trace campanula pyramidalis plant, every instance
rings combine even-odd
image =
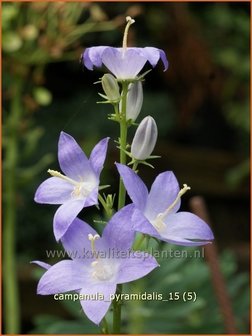
[[[100,81],[104,93],[98,93],[104,99],[103,103],[111,104],[114,112],[108,115],[109,120],[119,125],[120,136],[116,142],[119,153],[117,165],[119,185],[117,197],[111,194],[101,194],[100,176],[107,152],[108,137],[100,141],[94,148],[88,159],[73,137],[63,131],[60,135],[58,150],[58,159],[62,173],[49,169],[48,173],[53,175],[41,184],[35,194],[35,201],[39,203],[54,204],[61,204],[54,216],[53,227],[55,238],[61,243],[71,259],[61,261],[52,266],[42,261],[33,261],[46,270],[38,284],[37,293],[41,295],[53,295],[73,291],[78,297],[84,312],[91,321],[100,326],[101,332],[119,334],[121,330],[121,300],[114,300],[112,295],[122,295],[123,284],[145,277],[159,265],[153,256],[149,255],[142,244],[145,238],[186,246],[197,246],[210,243],[214,238],[211,229],[203,220],[189,212],[179,211],[182,195],[191,188],[184,184],[181,190],[173,172],[165,171],[157,176],[149,192],[139,175],[141,164],[153,167],[148,161],[158,157],[151,155],[157,142],[158,127],[153,117],[149,116],[141,121],[130,144],[128,138],[128,128],[137,126],[134,121],[140,116],[143,105],[143,83],[148,72],[140,73],[147,61],[155,68],[160,58],[166,71],[168,62],[164,51],[155,47],[135,48],[127,48],[128,29],[135,21],[127,16],[122,48],[100,46],[87,48],[82,55],[82,61],[89,70],[104,65],[112,73],[105,73]],[[85,208],[96,204],[105,211],[106,217],[99,228],[100,235],[93,227],[77,217],[82,209],[82,214],[85,218]],[[108,323],[106,315],[111,308],[113,316],[112,324]],[[126,189],[132,202],[126,206]],[[98,293],[102,298],[95,298]],[[139,235],[143,236],[138,240]],[[83,253],[84,249],[88,254]]]

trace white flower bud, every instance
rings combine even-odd
[[[147,116],[142,120],[137,129],[131,146],[131,153],[133,158],[140,160],[144,160],[148,158],[151,154],[155,146],[157,139],[158,132],[156,123],[154,119],[150,116]]]
[[[135,121],[137,118],[141,110],[143,102],[143,92],[142,83],[141,81],[137,81],[137,82],[130,84],[129,89],[127,96],[127,104],[126,115],[126,119],[129,120]]]
[[[101,81],[103,89],[108,99],[108,100],[115,101],[119,101],[121,96],[120,97],[120,92],[118,83],[116,79],[113,75],[109,74],[104,74]]]

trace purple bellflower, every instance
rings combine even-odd
[[[129,223],[132,211],[132,205],[128,205],[115,214],[108,223],[105,228],[101,237],[97,234],[95,230],[86,223],[77,218],[73,222],[66,233],[62,238],[61,241],[65,250],[72,259],[61,261],[50,267],[48,264],[38,261],[33,262],[47,270],[41,278],[38,284],[37,293],[41,295],[49,295],[74,291],[79,293],[80,302],[85,313],[90,320],[96,324],[99,324],[109,308],[112,298],[116,291],[117,284],[127,283],[140,278],[146,275],[159,265],[153,257],[143,252],[137,251],[133,252],[130,250],[134,239],[134,232],[129,230]],[[94,299],[95,295],[98,299]]]
[[[77,216],[80,211],[84,208],[98,203],[98,196],[99,178],[104,162],[106,156],[108,141],[109,138],[104,138],[94,147],[89,159],[87,158],[85,154],[72,136],[64,132],[61,132],[58,145],[58,158],[61,169],[65,175],[61,174],[60,172],[48,169],[48,171],[52,176],[43,182],[38,188],[35,195],[35,200],[37,203],[54,204],[62,204],[57,210],[55,214],[53,223],[54,229],[54,234],[57,241],[64,235],[70,225]]]
[[[123,42],[123,46],[121,48],[117,48],[106,46],[100,46],[88,48],[83,52],[82,59],[84,64],[89,70],[93,70],[94,66],[97,67],[106,66],[108,70],[117,77],[118,80],[134,80],[145,65],[147,61],[154,67],[156,66],[161,57],[164,67],[164,71],[166,71],[168,67],[168,62],[164,51],[160,49],[152,47],[139,48],[135,47],[127,47],[127,40],[128,30],[131,24],[133,24],[135,21],[129,17],[126,18],[127,24],[125,30]]]
[[[189,212],[176,212],[180,209],[181,197],[190,188],[185,184],[180,191],[178,182],[173,172],[169,171],[159,174],[156,178],[149,193],[147,188],[141,179],[133,170],[126,166],[121,164],[116,164],[126,189],[135,207],[132,217],[133,229],[157,238],[164,241],[174,244],[186,246],[197,246],[207,244],[214,239],[212,231],[206,223],[197,216]]]

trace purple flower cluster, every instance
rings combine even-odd
[[[109,309],[113,295],[116,291],[117,284],[123,284],[141,278],[149,273],[159,265],[151,255],[138,251],[137,258],[132,248],[137,231],[144,234],[169,243],[187,246],[197,246],[209,243],[214,239],[211,229],[205,222],[195,215],[189,212],[178,212],[183,194],[190,188],[185,184],[181,190],[175,175],[170,171],[163,172],[157,176],[149,192],[144,183],[134,170],[123,164],[116,163],[118,171],[132,203],[125,206],[115,213],[106,225],[101,236],[88,224],[76,217],[84,208],[98,204],[100,177],[106,156],[109,138],[103,139],[93,148],[89,160],[73,137],[65,132],[61,132],[58,145],[58,159],[61,171],[48,170],[51,177],[44,181],[38,188],[35,195],[35,201],[39,203],[60,205],[55,213],[53,221],[53,229],[56,240],[61,242],[67,253],[71,252],[72,259],[61,261],[52,266],[40,261],[33,261],[46,270],[39,282],[37,293],[43,295],[49,295],[74,291],[78,293],[87,295],[102,294],[103,300],[84,299],[80,301],[83,309],[88,318],[95,323],[99,324]],[[129,86],[140,80],[137,76],[147,61],[154,67],[161,57],[165,70],[169,67],[164,51],[156,48],[114,48],[101,46],[86,49],[83,55],[83,62],[88,69],[92,70],[94,66],[99,67],[105,65],[116,78],[115,82],[112,76],[106,79],[112,83],[111,90],[115,87],[118,98],[117,81],[128,81]],[[153,118],[147,117],[142,121],[136,134],[131,149],[131,159],[143,162],[148,159],[155,145],[157,136],[157,128]],[[131,86],[132,92],[126,97],[137,112],[131,111],[129,120],[134,120],[140,111],[142,103],[142,85]],[[110,258],[108,252],[113,249],[120,253],[118,258]],[[91,253],[91,258],[80,258],[83,249]],[[125,121],[128,116],[124,113]]]
[[[53,266],[39,262],[35,262],[47,270],[40,280],[38,286],[37,294],[46,295],[74,291],[87,294],[101,293],[105,296],[103,301],[91,300],[82,300],[81,305],[86,314],[94,323],[99,324],[109,308],[111,303],[108,298],[116,291],[116,284],[124,283],[141,278],[158,266],[155,258],[140,253],[136,259],[133,254],[126,258],[109,259],[105,257],[99,259],[99,251],[104,251],[115,248],[119,251],[128,251],[132,246],[137,231],[174,244],[189,246],[200,245],[208,243],[214,238],[207,224],[198,217],[188,212],[177,212],[180,206],[179,186],[174,174],[169,171],[160,174],[154,182],[149,193],[144,183],[134,171],[125,165],[117,164],[118,170],[133,203],[124,207],[114,215],[105,227],[101,238],[91,226],[77,218],[78,213],[85,207],[98,203],[98,194],[99,178],[105,158],[107,148],[108,138],[103,139],[94,147],[89,160],[71,136],[62,131],[59,141],[58,157],[61,169],[66,175],[53,171],[49,171],[53,176],[42,183],[36,192],[35,201],[39,203],[54,204],[62,204],[55,213],[54,220],[54,231],[56,239],[61,241],[65,250],[79,252],[71,254],[79,256],[84,249],[94,252],[91,259],[79,258],[61,261]]]

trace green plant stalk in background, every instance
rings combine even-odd
[[[6,148],[4,189],[5,195],[4,201],[5,205],[5,225],[3,233],[3,273],[4,301],[4,311],[5,333],[8,334],[18,334],[20,330],[20,319],[19,296],[16,265],[15,244],[15,230],[17,214],[15,205],[16,203],[16,188],[17,182],[16,169],[18,162],[18,132],[17,132],[22,112],[21,107],[21,98],[23,83],[21,78],[14,78],[13,83],[13,98],[11,102],[11,108],[8,120],[8,125],[10,133],[6,144]]]

